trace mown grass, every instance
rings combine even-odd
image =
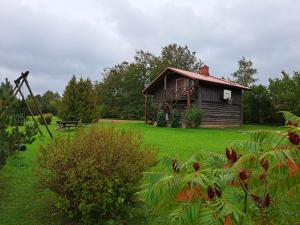
[[[50,140],[44,128],[42,128],[44,136],[37,135],[37,141],[28,146],[27,151],[19,153],[9,159],[6,166],[0,170],[0,225],[34,225],[61,224],[61,217],[52,209],[54,197],[49,191],[41,189],[38,184],[38,178],[35,172],[37,165],[36,159],[38,146],[49,142]],[[140,130],[145,144],[153,144],[157,146],[158,150],[158,157],[171,156],[180,159],[185,159],[199,151],[206,151],[223,152],[226,146],[233,142],[248,139],[247,131],[262,129],[274,129],[274,127],[266,126],[245,125],[240,128],[212,129],[187,129],[159,128],[139,123],[109,123],[105,122],[98,125],[111,125],[126,129],[130,128]],[[55,131],[55,120],[50,127],[55,137],[56,135],[72,135],[74,132],[60,131]]]

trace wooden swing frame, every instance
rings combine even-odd
[[[18,77],[15,81],[14,79],[15,86],[13,90],[14,96],[15,96],[19,93],[22,99],[25,103],[29,112],[30,112],[32,119],[36,125],[37,123],[37,122],[33,114],[33,112],[26,100],[21,90],[22,87],[24,83],[28,90],[36,108],[43,121],[47,131],[50,137],[53,138],[53,136],[44,117],[42,112],[33,94],[32,89],[31,89],[28,81],[27,78],[29,74],[29,71],[25,71],[27,72],[22,72],[20,77]],[[40,134],[43,135],[43,134],[38,125],[37,128]]]

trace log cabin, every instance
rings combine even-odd
[[[200,68],[198,73],[188,71],[172,67],[168,67],[161,72],[143,91],[145,102],[145,122],[151,121],[155,121],[158,110],[163,109],[167,120],[170,119],[172,110],[175,109],[183,114],[187,110],[193,105],[199,106],[204,112],[201,127],[233,127],[240,126],[243,120],[242,101],[242,95],[244,90],[249,90],[249,88],[233,82],[213,76],[209,72],[209,67],[205,65]],[[148,112],[149,104],[153,110],[152,115]]]

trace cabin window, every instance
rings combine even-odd
[[[186,87],[190,87],[194,86],[194,80],[182,78],[178,79],[176,79],[176,88],[177,90],[181,89],[185,89]]]
[[[191,87],[194,86],[194,80],[188,79],[186,79],[187,87]]]

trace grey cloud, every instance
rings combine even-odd
[[[99,1],[94,0],[84,1],[42,1],[31,0],[15,1],[0,1],[0,73],[13,78],[21,71],[28,68],[32,71],[31,79],[35,86],[35,90],[40,92],[49,89],[61,91],[72,74],[88,76],[97,81],[104,67],[111,66],[123,60],[131,60],[136,50],[141,49],[148,50],[158,54],[162,46],[175,42],[182,45],[188,45],[191,50],[196,50],[200,58],[210,65],[213,74],[228,76],[237,68],[237,60],[243,56],[253,61],[259,72],[258,77],[262,83],[266,83],[269,76],[278,76],[283,68],[289,72],[300,69],[299,61],[300,55],[300,17],[298,13],[300,3],[291,0],[285,1],[275,0],[258,1],[260,0],[248,1],[229,0],[199,1],[195,0],[179,1],[174,0],[152,1],[141,0]]]

